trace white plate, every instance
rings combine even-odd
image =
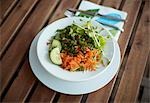
[[[59,79],[54,76],[49,74],[41,65],[38,59],[36,52],[36,48],[38,37],[39,37],[41,33],[39,33],[33,41],[30,48],[29,55],[29,60],[31,68],[36,77],[45,85],[49,88],[50,88],[58,92],[64,93],[66,94],[77,95],[89,93],[97,90],[101,88],[111,81],[113,77],[114,77],[118,70],[120,65],[120,50],[117,42],[115,42],[115,49],[116,51],[114,55],[115,60],[113,62],[110,66],[110,67],[105,70],[102,75],[100,75],[93,79],[85,82],[72,82],[66,81]]]
[[[54,64],[50,62],[48,51],[49,47],[48,47],[47,43],[51,38],[53,36],[56,34],[56,30],[59,29],[65,28],[66,27],[74,22],[78,24],[78,25],[82,25],[86,23],[86,22],[90,20],[86,18],[77,17],[74,17],[70,18],[64,18],[56,21],[46,27],[39,38],[39,39],[37,43],[37,55],[39,60],[41,64],[47,71],[48,72],[57,77],[60,79],[68,81],[76,82],[76,81],[80,82],[81,81],[87,81],[91,79],[96,78],[96,76],[101,75],[111,64],[113,60],[113,56],[115,52],[114,45],[115,45],[113,39],[108,40],[106,44],[104,49],[105,53],[106,56],[111,60],[110,64],[106,67],[102,66],[98,67],[96,71],[83,72],[83,71],[74,72],[70,72],[63,69],[61,67]],[[97,22],[92,20],[91,22],[93,25],[94,26],[99,28],[104,30],[101,30],[106,32],[102,34],[106,36],[109,35],[111,35],[104,27]],[[82,18],[82,22],[81,20]]]

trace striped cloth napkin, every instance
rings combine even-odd
[[[79,10],[83,10],[97,13],[98,12],[99,14],[112,16],[115,17],[120,18],[125,20],[127,17],[127,13],[116,9],[104,6],[98,5],[88,1],[84,1],[84,0],[80,3],[79,8]],[[124,22],[120,21],[112,20],[102,17],[94,16],[94,17],[87,15],[86,15],[82,13],[77,12],[76,15],[77,16],[90,18],[95,20],[100,23],[105,24],[112,25],[117,27],[123,31],[123,28]],[[109,30],[111,32],[115,40],[119,40],[118,39],[121,33],[121,31],[117,29],[104,25],[108,31]]]

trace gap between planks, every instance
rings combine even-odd
[[[38,32],[42,27],[49,17],[51,13],[54,9],[54,8],[58,2],[58,0],[57,1],[53,0],[42,0],[35,9],[32,14],[19,33],[19,34],[15,39],[15,40],[9,48],[6,54],[2,60],[3,65],[7,66],[8,67],[4,69],[8,69],[6,74],[6,71],[5,73],[6,75],[5,80],[2,87],[1,92],[2,94],[6,94],[6,90],[4,93],[5,88],[9,85],[12,85],[10,84],[9,84],[9,80],[17,73],[15,72],[20,70],[21,69],[17,67],[22,63],[24,59],[24,55],[28,52],[28,49],[30,45],[30,43],[33,38]],[[18,55],[16,51],[17,50],[21,52]],[[52,5],[53,3],[53,6],[49,6],[47,5]],[[14,51],[14,53],[12,54],[10,53]],[[20,44],[23,44],[21,47]],[[12,66],[10,68],[9,64],[10,65]],[[2,72],[3,76],[5,76],[4,75]],[[11,54],[11,56],[8,55]],[[13,60],[14,58],[15,60],[15,61]],[[37,21],[38,18],[38,23]],[[7,65],[8,63],[9,65]],[[44,5],[46,6],[43,6]],[[42,15],[44,16],[41,16]],[[35,25],[37,26],[34,26]],[[27,34],[29,35],[26,35]],[[19,99],[19,96],[18,97]]]
[[[0,1],[1,7],[1,13],[0,26],[3,24],[7,17],[16,5],[19,1],[20,0],[2,0]]]
[[[138,97],[139,101],[144,102],[149,102],[150,100],[149,96],[150,97],[149,91],[150,93],[150,68],[149,70],[150,66],[150,53],[149,51],[149,56],[147,62],[146,68],[145,69],[144,74],[140,88],[141,91],[138,92],[140,92]]]
[[[149,4],[149,2],[145,3],[142,15],[139,23],[138,28],[136,32],[134,40],[131,48],[127,62],[125,66],[125,69],[122,77],[119,86],[114,102],[124,102],[122,101],[131,102],[136,102],[138,94],[138,93],[142,79],[144,72],[146,64],[147,58],[148,60],[148,55],[150,50],[149,43],[149,33],[148,35],[150,25],[148,21],[147,23],[147,20],[149,16],[148,10]]]
[[[119,43],[121,50],[122,58],[123,60],[124,55],[125,50],[126,52],[126,47],[128,43],[129,39],[131,35],[132,29],[134,25],[136,18],[136,16],[139,10],[139,4],[140,6],[141,2],[132,1],[128,0],[126,0],[122,9],[124,11],[128,12],[128,21],[125,25],[124,28],[125,26],[125,32],[121,34],[119,39]],[[88,96],[87,102],[91,102],[94,101],[95,103],[102,102],[108,102],[110,95],[111,97],[112,90],[114,86],[114,82],[115,82],[117,76],[115,76],[115,78],[107,85],[102,89],[94,93],[90,94],[90,99]],[[96,96],[95,97],[95,98],[92,97]],[[138,5],[135,5],[136,4]],[[132,16],[133,15],[135,16]]]
[[[4,22],[0,28],[1,30],[1,40],[0,49],[1,47],[0,56],[0,60],[5,54],[5,53],[17,35],[17,31],[18,33],[19,31],[28,18],[32,12],[33,9],[34,11],[34,6],[35,8],[36,4],[38,4],[39,0],[23,0],[19,2],[18,3],[14,8],[7,18],[5,22]]]
[[[116,82],[115,82],[113,90],[110,98],[109,101],[110,102],[114,101],[114,98],[116,94],[118,88],[122,75],[124,71],[125,66],[129,55],[130,49],[131,51],[131,46],[133,42],[133,40],[135,36],[135,35],[139,22],[140,19],[142,14],[140,13],[143,11],[144,3],[142,2],[138,15],[134,26],[133,28],[129,42],[127,46],[127,49],[125,53],[124,59],[122,61],[122,65],[121,63],[120,69],[118,73],[118,75],[116,79]]]

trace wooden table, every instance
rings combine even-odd
[[[1,32],[0,37],[1,45],[0,43],[1,53],[0,51],[1,67],[0,69],[1,73],[1,80],[0,84],[1,86],[0,93],[1,97],[1,101],[6,102],[37,102],[41,103],[48,102],[56,102],[61,103],[65,102],[72,103],[76,103],[80,102],[85,103],[85,102],[92,103],[104,103],[108,102],[121,103],[131,103],[136,102],[139,94],[140,85],[144,74],[145,68],[149,68],[150,61],[149,61],[148,57],[150,49],[150,15],[149,11],[150,1],[148,0],[90,0],[90,1],[98,4],[112,7],[121,10],[126,11],[128,14],[127,21],[124,26],[125,31],[121,35],[119,39],[119,43],[121,51],[122,62],[118,73],[109,84],[95,92],[83,95],[74,96],[72,95],[67,95],[56,92],[48,88],[41,83],[33,74],[29,65],[28,54],[30,45],[33,39],[41,29],[50,23],[60,18],[64,17],[64,11],[68,8],[77,8],[82,0],[1,0],[1,13],[0,26]]]

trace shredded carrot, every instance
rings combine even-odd
[[[96,65],[99,63],[100,59],[100,54],[98,50],[97,49],[91,50],[87,48],[86,51],[86,53],[83,53],[79,51],[79,52],[76,56],[72,56],[66,53],[61,53],[61,57],[63,62],[62,66],[61,64],[62,68],[63,68],[70,71],[74,71],[80,68],[81,66],[84,70],[88,70],[92,71],[96,70]]]

